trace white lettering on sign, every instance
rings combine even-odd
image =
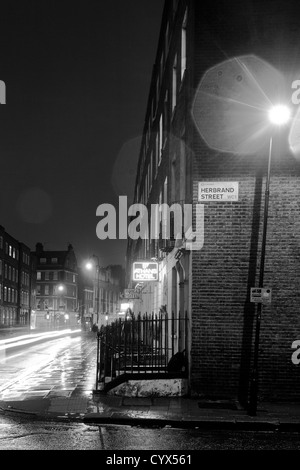
[[[154,262],[137,262],[133,263],[133,280],[136,281],[157,281],[158,279],[158,263]]]
[[[270,288],[251,288],[250,295],[250,302],[255,303],[262,303],[267,304],[271,303],[271,296],[272,292]]]
[[[237,182],[199,182],[198,191],[198,200],[202,202],[204,201],[208,202],[210,201],[219,202],[230,201],[228,202],[238,201],[238,197],[239,183]]]

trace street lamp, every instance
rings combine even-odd
[[[58,325],[59,327],[60,319],[60,309],[61,299],[62,295],[65,290],[65,286],[64,284],[60,284],[55,286],[55,288],[53,294],[58,297],[54,297],[53,302],[53,310],[54,319],[53,317],[54,323],[55,326],[56,322],[57,321],[58,321]]]
[[[248,410],[248,414],[252,416],[256,416],[257,406],[258,384],[258,366],[259,344],[259,338],[262,309],[262,303],[260,302],[257,306],[256,326],[255,335],[254,354],[252,374],[250,386],[250,397]],[[266,240],[268,215],[269,199],[270,177],[272,150],[273,139],[271,135],[269,145],[268,167],[265,191],[263,230],[262,239],[261,258],[259,278],[259,287],[263,289]],[[283,126],[289,121],[291,114],[288,107],[280,104],[273,107],[269,110],[268,117],[270,122],[275,126]]]
[[[99,257],[93,254],[91,258],[96,260],[96,264],[90,260],[90,261],[87,262],[85,266],[87,270],[93,270],[95,267],[97,276],[96,275],[97,288],[95,289],[93,290],[97,292],[97,296],[95,295],[96,308],[97,322],[98,325],[99,321],[99,309],[100,297],[99,299],[100,293],[100,268]]]

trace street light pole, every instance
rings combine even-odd
[[[95,295],[96,310],[97,320],[97,324],[99,324],[99,313],[100,307],[99,309],[100,297],[100,268],[99,257],[93,254],[92,257],[93,258],[96,260],[96,264],[94,264],[95,270],[96,268],[96,285],[94,289],[94,290],[97,294],[97,296]],[[90,270],[93,266],[90,262],[86,264],[86,268]]]
[[[96,268],[97,272],[97,312],[96,310],[97,316],[97,326],[99,323],[99,313],[100,293],[100,271],[99,260],[97,256],[97,264]]]
[[[250,395],[248,413],[251,416],[255,416],[257,411],[258,385],[258,367],[259,345],[259,339],[262,311],[262,302],[259,302],[257,306],[256,327],[255,336],[254,351],[253,366],[250,387]],[[273,137],[270,137],[269,147],[268,166],[266,183],[265,196],[264,215],[262,239],[261,257],[259,279],[259,287],[263,289],[264,277],[265,254],[266,244],[267,227],[269,202],[270,184],[270,179]],[[287,123],[290,118],[290,112],[289,108],[283,105],[278,105],[272,107],[269,111],[269,119],[272,124],[277,126],[281,126]]]
[[[251,380],[250,389],[250,398],[248,412],[249,415],[254,416],[256,415],[257,407],[258,381],[258,367],[259,345],[259,340],[261,320],[262,310],[262,303],[258,303],[257,307],[256,326],[255,334],[254,353],[252,376]],[[265,253],[266,245],[267,224],[268,218],[268,214],[270,186],[270,176],[272,153],[272,145],[273,141],[272,137],[270,138],[269,149],[268,166],[265,193],[264,215],[263,228],[262,240],[261,257],[260,269],[259,278],[259,287],[263,289],[264,277]]]

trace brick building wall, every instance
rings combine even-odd
[[[258,285],[262,229],[264,209],[264,195],[267,170],[268,142],[259,155],[249,156],[226,154],[209,149],[190,119],[188,143],[193,149],[194,203],[198,202],[198,181],[239,181],[239,202],[209,202],[205,204],[205,243],[201,251],[193,252],[192,315],[191,387],[195,392],[209,395],[238,397],[244,402],[248,392],[253,351],[256,306],[250,302],[250,288]],[[259,349],[260,398],[298,399],[300,389],[299,372],[291,360],[292,342],[300,337],[299,307],[298,302],[300,292],[299,249],[300,244],[299,219],[299,184],[300,168],[298,160],[289,152],[286,131],[275,137],[273,145],[269,210],[264,285],[272,288],[272,305],[263,307]],[[248,19],[245,15],[234,16],[234,1],[227,8],[224,2],[213,2],[211,12],[205,7],[205,12],[197,2],[193,2],[195,17],[195,30],[200,33],[192,44],[194,61],[192,84],[195,90],[205,70],[229,57],[253,53],[263,58],[276,67],[285,66],[285,60],[295,39],[295,29],[291,28],[291,4],[296,5],[293,1],[286,10],[286,2],[253,2],[255,15]],[[213,8],[217,3],[221,6],[218,12]],[[297,36],[300,37],[300,29],[297,24]],[[289,15],[282,15],[282,10],[288,11]],[[206,29],[201,27],[206,20]],[[278,43],[278,34],[282,41]]]
[[[131,263],[137,259],[158,257],[161,282],[151,286],[144,284],[143,305],[156,312],[162,304],[178,317],[186,310],[189,317],[188,352],[190,367],[189,376],[191,393],[219,397],[239,398],[245,404],[248,398],[252,365],[256,314],[256,305],[250,302],[250,288],[258,286],[268,154],[268,140],[256,155],[231,154],[210,149],[199,133],[191,114],[197,88],[204,73],[211,67],[231,57],[253,54],[263,59],[285,74],[287,82],[286,96],[292,97],[292,81],[300,78],[299,55],[300,28],[298,24],[298,2],[277,0],[258,1],[218,0],[203,3],[195,0],[166,1],[158,44],[157,55],[152,77],[137,175],[135,202],[157,204],[166,191],[168,205],[183,199],[185,203],[198,204],[198,183],[208,181],[239,182],[239,198],[237,202],[208,202],[204,204],[204,246],[198,251],[180,250],[180,243],[169,251],[159,250],[156,243],[152,243],[153,250],[147,250],[147,240],[129,241],[127,255],[127,274],[131,271]],[[299,161],[289,152],[287,129],[274,137],[273,145],[264,286],[272,287],[272,304],[263,308],[260,336],[259,361],[259,398],[297,399],[300,391],[299,370],[292,362],[292,342],[300,338],[299,309],[298,303],[300,278],[299,267],[300,246],[299,215]],[[182,45],[186,12],[186,68],[182,71]],[[162,116],[165,145],[157,152],[157,139],[160,135],[160,116]],[[149,165],[153,156],[156,166],[152,172],[150,190],[146,190]],[[174,88],[176,92],[176,102],[173,108]],[[176,63],[176,81],[174,86],[174,68]],[[175,347],[180,350],[181,345],[179,340]],[[294,112],[296,107],[290,102]]]

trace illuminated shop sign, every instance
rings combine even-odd
[[[140,262],[134,262],[133,265],[133,281],[158,281],[158,263],[156,262],[151,262],[144,261]]]

